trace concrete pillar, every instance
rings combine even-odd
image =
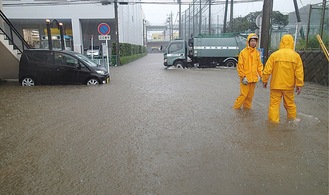
[[[83,53],[83,45],[82,30],[80,20],[79,18],[72,18],[71,22],[72,24],[73,43],[74,47],[74,51],[79,53]]]

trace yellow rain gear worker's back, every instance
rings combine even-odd
[[[294,87],[302,87],[304,84],[304,77],[303,66],[302,61],[299,54],[294,51],[294,41],[292,35],[287,34],[282,37],[280,44],[279,50],[271,54],[266,63],[263,73],[262,79],[263,83],[267,83],[271,75],[270,84],[270,101],[268,113],[268,118],[270,122],[280,123],[280,102],[283,97],[284,106],[287,112],[287,118],[293,120],[296,118],[296,106],[294,100]]]
[[[236,100],[234,104],[233,108],[238,109],[242,106],[245,108],[250,109],[252,106],[252,101],[256,84],[261,76],[262,75],[263,65],[261,61],[260,54],[258,50],[257,51],[258,38],[256,34],[252,33],[253,34],[249,34],[246,43],[246,48],[243,49],[240,53],[238,57],[237,72],[240,79],[240,94]],[[250,40],[254,38],[257,42],[256,47],[252,47],[250,47]],[[248,84],[243,84],[242,81],[244,77],[245,77],[248,82]]]

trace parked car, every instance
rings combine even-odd
[[[62,51],[46,50],[32,49],[30,50],[24,50],[20,60],[19,67],[19,81],[22,86],[31,86],[41,84],[83,84],[92,85],[110,83],[110,73],[102,66],[94,62],[84,55],[71,51]]]
[[[92,56],[96,58],[101,57],[102,53],[100,46],[94,46],[92,47],[90,46],[87,51],[87,53],[86,53],[88,57],[92,57],[90,56],[94,55]]]

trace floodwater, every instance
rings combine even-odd
[[[127,65],[111,68],[111,84],[96,86],[71,85],[22,87],[15,83],[7,83],[0,85],[0,194],[139,194],[143,195],[168,194],[223,194],[227,195],[284,194],[328,194],[328,87],[306,83],[301,95],[296,96],[297,112],[300,122],[287,122],[284,108],[281,109],[281,123],[277,125],[267,123],[267,107],[269,99],[269,89],[263,89],[259,83],[256,89],[252,110],[233,110],[232,106],[239,93],[239,86],[236,70],[231,68],[201,69],[193,68],[189,69],[163,68],[161,54],[150,54],[144,58]]]

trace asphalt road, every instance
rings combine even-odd
[[[255,93],[253,108],[249,110],[233,110],[232,106],[239,93],[239,83],[236,70],[232,68],[200,69],[193,68],[187,69],[164,68],[161,54],[149,54],[148,56],[124,66],[110,67],[112,77],[111,84],[96,86],[71,85],[22,87],[15,83],[7,83],[0,85],[0,194],[162,194],[223,194],[227,195],[284,194],[328,194],[328,87],[306,83],[301,95],[296,97],[299,123],[285,121],[286,114],[282,106],[280,124],[274,125],[267,122],[267,107],[269,99],[269,89],[264,89],[258,84]]]

